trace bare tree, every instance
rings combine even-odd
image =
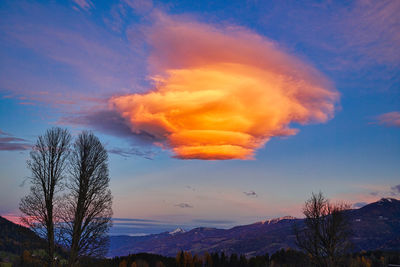
[[[346,211],[351,207],[347,204],[343,203],[332,203],[320,193],[316,194],[313,193],[310,199],[306,201],[303,210],[305,217],[303,229],[295,228],[296,240],[298,247],[302,249],[311,256],[312,261],[318,266],[338,266],[342,257],[349,249],[351,244],[350,239],[351,232],[350,229],[350,223],[346,216]]]
[[[108,246],[108,238],[107,233],[111,225],[112,207],[112,197],[109,188],[108,156],[106,150],[96,136],[88,132],[83,132],[77,138],[70,159],[70,179],[68,186],[70,193],[66,198],[64,205],[63,218],[63,236],[70,249],[69,266],[76,266],[80,256],[102,256],[106,253]]]
[[[50,128],[43,136],[39,136],[35,145],[30,153],[30,160],[27,161],[27,165],[33,175],[29,178],[31,183],[30,193],[21,200],[19,208],[24,215],[22,218],[23,223],[31,227],[38,235],[47,237],[47,249],[49,266],[54,266],[55,240],[54,222],[56,221],[57,213],[55,206],[58,199],[57,194],[62,188],[62,181],[64,177],[64,171],[67,164],[71,137],[66,129],[56,128]]]

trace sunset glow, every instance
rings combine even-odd
[[[400,19],[400,0],[308,1],[190,1],[134,0],[101,1],[85,0],[57,1],[2,0],[0,7],[0,216],[21,225],[21,200],[31,192],[33,173],[29,166],[37,139],[53,127],[66,129],[74,142],[82,131],[92,132],[107,150],[113,217],[113,225],[109,235],[142,235],[172,232],[179,227],[188,231],[196,227],[228,228],[286,216],[302,217],[303,203],[314,193],[321,192],[332,201],[352,204],[355,209],[384,198],[400,198]],[[64,202],[58,202],[58,197],[70,196],[68,183],[71,179],[70,152],[59,189],[55,191],[57,209],[64,209]]]

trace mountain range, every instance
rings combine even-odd
[[[195,228],[189,231],[178,229],[174,231],[144,236],[111,236],[109,253],[109,257],[126,255],[143,252],[158,254],[166,256],[175,256],[180,250],[189,251],[193,254],[201,254],[205,252],[223,252],[227,254],[235,253],[250,256],[261,255],[267,253],[271,254],[283,248],[296,248],[293,230],[294,225],[302,226],[304,219],[299,219],[289,216],[278,218],[235,227],[228,229],[207,228],[203,227]],[[382,198],[382,199],[358,209],[353,209],[346,211],[351,224],[353,234],[352,239],[355,251],[368,250],[400,250],[400,201],[393,198]]]
[[[109,252],[107,256],[112,257],[145,252],[167,256],[175,256],[180,250],[189,251],[193,254],[201,254],[205,252],[217,252],[244,254],[248,256],[262,255],[266,253],[271,254],[283,248],[296,248],[293,230],[294,224],[301,226],[305,220],[288,216],[235,227],[228,229],[207,228],[203,227],[195,228],[189,231],[179,228],[173,231],[143,236],[111,236]],[[360,208],[346,211],[350,221],[353,233],[352,240],[355,251],[367,250],[383,250],[400,251],[400,201],[393,198],[385,198]],[[0,217],[0,251],[4,251],[19,255],[25,249],[45,249],[47,243],[26,227],[20,226]]]

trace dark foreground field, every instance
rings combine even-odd
[[[316,266],[308,261],[308,257],[304,253],[290,249],[279,251],[270,256],[268,255],[247,258],[243,255],[232,254],[228,256],[223,253],[219,254],[215,253],[211,254],[207,253],[201,256],[195,255],[194,256],[187,252],[181,252],[175,257],[166,257],[159,255],[143,253],[109,259],[86,258],[81,260],[80,266],[117,267],[215,267],[296,267],[301,267]],[[400,265],[400,252],[391,252],[374,251],[370,252],[361,252],[348,255],[342,259],[342,263],[337,267],[383,267]],[[26,266],[39,267],[46,266],[46,262],[37,254],[33,254],[25,250],[21,256],[14,255],[12,258],[3,253],[3,261],[0,266]],[[62,259],[58,261],[57,266],[65,266],[66,261]]]

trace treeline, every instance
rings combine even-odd
[[[159,255],[143,253],[109,259],[88,258],[82,258],[80,262],[80,266],[113,267],[307,267],[316,266],[304,252],[291,249],[283,250],[283,249],[271,255],[266,254],[261,256],[247,257],[243,255],[219,253],[206,253],[203,255],[193,255],[189,252],[179,252],[176,257],[166,257]],[[347,255],[343,258],[342,262],[336,265],[338,267],[387,267],[385,266],[400,264],[400,252],[374,251],[370,252],[360,252]],[[27,266],[31,267],[42,266],[46,266],[46,262],[41,260],[40,257],[31,254],[26,250],[19,260],[13,262],[13,266]],[[58,262],[57,266],[64,266],[62,262]]]
[[[106,267],[110,266],[127,267],[301,267],[316,266],[304,252],[291,249],[283,249],[271,255],[267,254],[259,256],[250,257],[234,254],[228,255],[224,253],[206,253],[203,255],[193,255],[189,252],[179,252],[175,258],[159,258],[162,256],[149,254],[139,254],[107,260],[108,262],[102,266]],[[389,252],[375,251],[373,252],[362,252],[350,254],[343,258],[342,262],[334,266],[341,267],[385,267],[391,264],[400,264],[400,252]]]

